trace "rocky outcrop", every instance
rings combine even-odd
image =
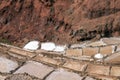
[[[59,43],[72,43],[79,42],[87,40],[94,40],[99,39],[102,37],[119,36],[120,34],[119,24],[120,20],[120,7],[119,5],[120,1],[118,0],[69,0],[1,0],[0,3],[0,36],[1,41],[13,42],[16,44],[20,43],[19,46],[22,43],[28,42],[30,40],[50,41],[53,41]]]

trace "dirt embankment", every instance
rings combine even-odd
[[[94,40],[99,39],[102,37],[119,36],[120,34],[120,0],[0,0],[0,37],[1,41],[10,42],[21,45],[21,44],[30,40],[50,41],[53,41],[59,43],[72,43],[79,42],[87,40]]]

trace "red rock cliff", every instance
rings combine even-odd
[[[92,40],[99,39],[102,37],[119,36],[120,34],[120,0],[0,0],[0,39],[7,39],[11,42],[23,43],[24,41],[29,40],[33,40],[48,41],[52,41],[62,43],[69,43],[78,42],[86,40]]]

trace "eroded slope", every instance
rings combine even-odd
[[[73,43],[82,41],[87,40],[94,40],[99,39],[102,37],[119,36],[120,34],[119,24],[120,20],[120,7],[119,5],[120,1],[118,0],[69,0],[1,0],[0,3],[0,31],[1,41],[5,41],[15,43],[20,43],[19,46],[22,43],[28,42],[30,40],[50,41],[52,41],[60,43]]]

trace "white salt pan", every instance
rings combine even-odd
[[[99,54],[95,54],[94,58],[98,59],[102,59],[104,56],[102,54],[98,53]]]
[[[25,45],[23,49],[30,50],[36,50],[41,46],[39,44],[41,43],[38,41],[31,41]]]
[[[49,51],[53,51],[55,48],[55,44],[52,42],[47,42],[45,43],[41,43],[41,49]]]
[[[54,51],[59,52],[64,52],[66,48],[66,46],[59,46],[59,45],[55,47]]]

